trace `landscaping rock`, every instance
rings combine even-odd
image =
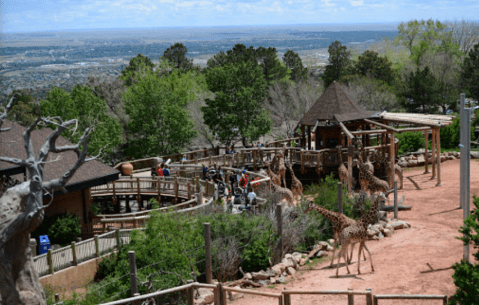
[[[285,266],[284,264],[280,263],[275,265],[270,269],[278,275],[280,275],[284,272],[286,267]]]
[[[291,267],[287,267],[289,268],[286,268],[286,272],[290,275],[294,275],[296,272],[297,271],[293,268]]]
[[[334,239],[328,239],[327,241],[332,247],[334,244]]]
[[[268,285],[269,284],[269,280],[260,280],[256,281],[256,282],[264,286]]]
[[[317,251],[316,257],[320,258],[323,257],[328,256],[328,253],[325,251],[319,251],[318,253]]]
[[[379,238],[384,238],[384,236],[381,231],[378,235]]]
[[[245,279],[252,280],[253,278],[251,274],[252,273],[246,273],[244,277]]]
[[[470,154],[471,159],[479,159],[479,152],[475,151],[471,151]]]
[[[271,277],[276,276],[276,273],[271,270],[268,270],[268,272],[261,270],[263,271],[255,272],[250,273],[255,281],[261,280],[265,280],[270,278]]]
[[[296,260],[297,264],[299,264],[302,258],[302,254],[297,252],[294,252],[292,255],[295,260]]]
[[[277,278],[277,282],[282,283],[285,281],[285,277],[284,276],[280,276],[282,277]]]
[[[270,284],[276,284],[277,278],[275,277],[271,277],[270,280]]]
[[[385,235],[383,236],[390,237],[391,235],[391,233],[389,229],[384,229],[382,233]]]
[[[200,288],[198,290],[199,295],[198,299],[195,300],[195,304],[198,305],[202,305],[209,304],[213,303],[214,299],[214,294],[212,289]]]
[[[377,235],[379,232],[377,231],[369,230],[368,228],[367,233],[367,234],[370,238]]]

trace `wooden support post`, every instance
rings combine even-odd
[[[300,152],[300,157],[301,169],[300,169],[302,173],[304,169],[304,164],[303,151]]]
[[[210,223],[204,223],[204,229],[205,249],[205,255],[206,275],[206,283],[208,284],[212,284],[212,266],[211,245],[211,232]]]
[[[312,149],[311,142],[311,126],[307,126],[308,132],[308,150],[311,150]]]
[[[436,176],[436,141],[435,128],[433,128],[432,131],[432,175],[431,179],[434,179]]]
[[[390,141],[390,153],[389,151],[390,157],[391,176],[389,180],[389,184],[390,188],[392,188],[394,183],[395,172],[394,168],[395,164],[395,136],[394,132],[391,132]]]
[[[354,299],[353,288],[348,288],[348,293],[349,291],[348,298],[348,305],[354,305]]]
[[[76,246],[76,242],[72,241],[71,243],[72,259],[73,266],[77,266],[77,255]]]
[[[352,145],[352,141],[351,138],[348,138],[348,188],[349,192],[353,192],[352,186],[353,164],[352,165],[353,160],[354,148]]]
[[[129,258],[130,276],[130,278],[131,296],[134,296],[137,292],[138,294],[137,272],[136,259],[135,255],[135,251],[129,251],[128,254]]]
[[[321,168],[321,153],[318,151],[316,152],[317,156],[317,173],[319,173]]]
[[[366,296],[366,305],[373,305],[373,298],[372,289],[370,288],[366,288],[366,289],[368,293]]]
[[[220,281],[217,285],[218,296],[219,304],[222,305],[226,305],[226,294],[224,290],[221,282]]]
[[[284,300],[284,305],[291,305],[291,295],[289,294],[283,294]],[[287,288],[284,288],[284,290],[287,290]]]
[[[306,147],[306,143],[305,130],[305,126],[303,125],[301,126],[302,136],[301,142],[301,146],[304,150]]]
[[[277,203],[275,214],[276,212],[277,228],[279,239],[278,243],[279,259],[279,263],[282,259],[283,252],[282,233],[282,209],[282,205],[278,204]]]
[[[398,182],[396,179],[394,182],[394,217],[397,221],[398,219]]]
[[[436,128],[436,138],[437,162],[437,182],[436,186],[441,186],[441,153],[440,134],[440,129],[438,128]]]
[[[257,171],[257,162],[256,158],[257,154],[257,150],[254,150],[252,151],[253,155],[253,167],[254,171]]]
[[[94,236],[95,248],[96,256],[97,258],[100,257],[99,241],[99,239],[98,235],[96,235]]]
[[[242,165],[244,169],[245,166],[245,150],[243,150],[245,149],[241,150],[242,154]]]
[[[112,196],[113,203],[114,205],[118,204],[117,195],[116,197],[115,181],[112,181],[112,185],[113,197]]]
[[[208,153],[207,148],[204,148],[204,156],[205,158],[208,157]]]
[[[289,152],[290,162],[291,166],[293,166],[293,155],[295,152],[296,151],[292,149],[291,148]]]
[[[160,178],[157,178],[158,182],[157,194],[158,198],[158,202],[161,207],[161,189],[160,182]]]
[[[47,260],[49,268],[49,272],[50,274],[54,274],[53,262],[52,255],[52,249],[48,249],[47,256]]]
[[[137,193],[136,200],[140,208],[141,202],[141,197],[140,182],[140,178],[138,178],[136,179],[137,183]]]
[[[195,288],[191,287],[187,289],[187,304],[190,305],[194,305],[194,289]],[[192,284],[193,282],[193,280],[187,280],[187,284]]]
[[[429,130],[425,130],[424,132],[425,150],[425,169],[424,174],[428,173],[428,141]]]
[[[338,206],[338,211],[339,213],[343,213],[342,196],[342,184],[343,183],[339,182],[337,184],[337,188]]]
[[[174,197],[175,204],[178,204],[179,192],[179,184],[176,178],[175,177],[174,186],[174,193],[175,199]]]
[[[116,247],[118,251],[121,245],[121,243],[120,230],[118,229],[115,230],[116,246]]]
[[[191,182],[187,181],[187,186],[186,184],[187,192],[187,199],[190,200],[191,198],[190,187],[190,183]]]
[[[199,193],[200,191],[200,178],[198,177],[196,177],[196,192]]]

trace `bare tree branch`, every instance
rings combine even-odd
[[[26,166],[27,164],[26,160],[16,159],[18,158],[1,157],[0,155],[0,161],[2,161],[15,164],[22,166]]]
[[[10,128],[7,128],[1,129],[2,123],[3,125],[3,120],[7,117],[8,113],[8,112],[12,106],[15,95],[13,95],[10,100],[7,104],[3,113],[0,114],[0,132],[3,132],[11,130],[11,126]]]

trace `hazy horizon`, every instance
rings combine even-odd
[[[58,31],[82,31],[114,29],[211,27],[273,26],[363,24],[397,23],[414,19],[431,19],[444,21],[457,19],[476,20],[479,9],[479,2],[475,0],[404,0],[400,1],[374,0],[207,0],[86,0],[79,1],[70,0],[19,0],[15,1],[3,1],[0,7],[0,33],[28,33]]]

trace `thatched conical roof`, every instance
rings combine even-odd
[[[367,118],[371,116],[371,112],[362,109],[345,91],[342,85],[334,81],[325,91],[299,122],[300,125],[313,126],[315,125],[317,120],[321,121],[328,120],[334,120],[342,122]]]

